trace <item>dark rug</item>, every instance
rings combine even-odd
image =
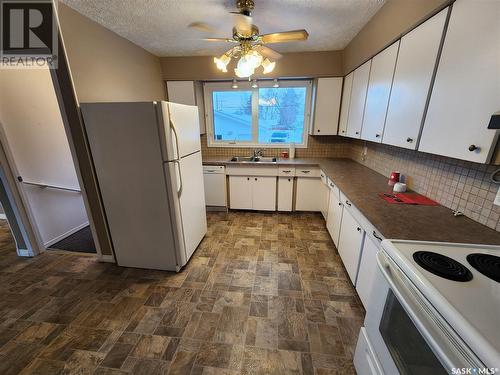
[[[96,253],[95,243],[94,243],[91,231],[89,226],[87,226],[58,242],[50,246],[49,249],[58,250],[62,250],[78,252],[91,253]]]

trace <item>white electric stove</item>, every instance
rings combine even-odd
[[[463,373],[480,374],[499,374],[500,362],[500,246],[491,246],[412,241],[384,240],[377,257],[379,271],[372,291],[375,297],[367,308],[364,333],[371,349],[374,364],[367,367],[379,369],[372,374],[459,374]]]

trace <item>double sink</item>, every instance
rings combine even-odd
[[[230,160],[231,162],[248,163],[276,163],[278,158],[274,157],[252,156],[249,157],[243,156],[233,156]]]

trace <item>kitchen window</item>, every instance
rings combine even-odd
[[[231,82],[204,83],[205,109],[207,123],[208,147],[288,147],[292,142],[298,147],[306,147],[310,118],[312,81],[308,80],[279,81],[279,87],[273,87],[274,81],[258,81],[258,88],[251,88],[251,82],[238,82],[238,89],[231,88]]]

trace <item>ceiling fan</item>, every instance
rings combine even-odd
[[[225,42],[237,44],[219,57],[214,57],[214,62],[221,71],[227,72],[227,66],[232,58],[240,58],[234,71],[237,76],[242,78],[251,77],[254,73],[255,69],[262,65],[264,74],[269,73],[274,69],[277,60],[281,58],[281,54],[266,46],[268,44],[308,40],[308,33],[305,29],[260,35],[258,27],[252,23],[252,12],[254,8],[254,0],[236,0],[237,12],[230,12],[236,15],[232,38],[206,38],[202,40],[210,42]],[[195,22],[189,26],[204,32],[213,30],[208,25],[202,22]]]

